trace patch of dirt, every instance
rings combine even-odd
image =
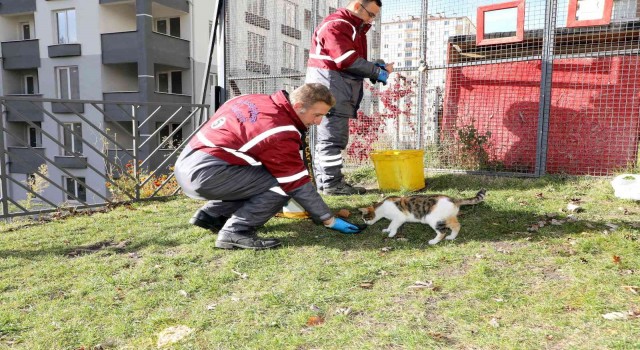
[[[112,250],[119,253],[122,253],[130,242],[128,241],[115,242],[111,240],[107,241],[103,241],[87,245],[77,247],[66,253],[66,256],[71,258],[89,254],[92,254],[102,250]]]

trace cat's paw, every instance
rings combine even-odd
[[[440,240],[434,239],[430,240],[427,242],[431,245],[434,245],[440,242]]]
[[[450,240],[454,240],[457,236],[458,235],[449,235],[445,237],[445,239]]]
[[[382,229],[382,232],[385,233],[389,233],[390,231],[387,227],[386,229]]]

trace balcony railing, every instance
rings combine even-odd
[[[34,100],[34,98],[42,97],[40,95],[20,95],[20,97],[24,97],[24,100],[11,100],[6,102],[7,121],[12,122],[24,122],[29,121],[36,122],[40,122],[44,120],[43,104],[42,101]]]
[[[2,0],[0,7],[0,15],[10,15],[15,14],[35,12],[36,10],[36,0]]]
[[[41,64],[39,48],[39,42],[36,38],[32,40],[10,41],[1,43],[2,52],[4,60],[3,63],[3,68],[7,70],[30,69],[39,68]]]

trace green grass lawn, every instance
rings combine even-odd
[[[520,179],[457,175],[429,175],[425,192],[472,197],[482,186],[488,190],[485,204],[463,208],[460,218],[462,229],[457,239],[431,246],[426,243],[435,233],[427,226],[405,223],[394,240],[385,238],[386,219],[369,228],[362,235],[343,235],[307,221],[279,218],[269,221],[260,234],[281,239],[284,247],[270,251],[227,251],[214,249],[215,235],[188,224],[188,219],[201,203],[183,197],[165,202],[148,202],[88,216],[79,216],[38,224],[13,223],[0,226],[0,349],[157,349],[158,336],[166,328],[183,325],[193,332],[166,348],[177,349],[640,349],[640,340],[640,234],[640,203],[615,199],[607,179],[547,177],[539,179]],[[353,222],[363,223],[356,209],[381,199],[379,191],[365,195],[326,199],[332,209],[350,208]],[[560,211],[573,199],[580,199],[583,210],[567,222],[567,213]],[[626,319],[608,320],[603,315],[614,312],[632,313]],[[542,220],[546,225],[535,232],[527,230]]]

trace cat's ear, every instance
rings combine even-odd
[[[369,209],[367,208],[359,208],[358,210],[363,214],[367,214],[369,211]]]

